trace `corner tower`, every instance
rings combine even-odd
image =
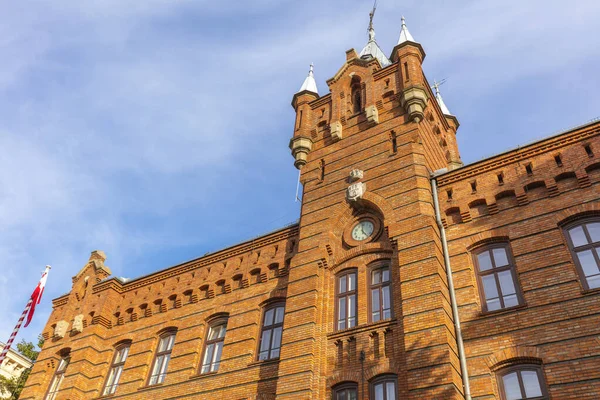
[[[435,223],[429,172],[444,168],[455,168],[461,165],[455,137],[458,122],[436,98],[421,68],[426,53],[410,34],[403,18],[400,39],[388,59],[376,42],[371,14],[368,43],[362,51],[347,50],[345,63],[327,82],[329,93],[319,96],[311,67],[307,80],[291,102],[297,114],[290,146],[303,186],[303,193],[298,252],[291,261],[277,398],[329,398],[347,383],[358,393],[366,394],[392,385],[401,399],[443,398],[463,399],[460,371],[439,233]]]

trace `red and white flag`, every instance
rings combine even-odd
[[[6,344],[0,353],[0,365],[1,365],[17,335],[22,323],[26,319],[25,327],[27,327],[31,321],[35,310],[35,306],[40,303],[47,279],[48,273],[51,267],[47,265],[38,284],[33,292],[10,337]]]
[[[30,323],[34,314],[36,305],[40,303],[44,289],[47,279],[48,273],[51,267],[48,264],[38,284],[34,290],[31,296],[31,300],[32,302],[25,322],[24,327],[27,327]]]

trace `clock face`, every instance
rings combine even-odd
[[[354,240],[361,241],[366,239],[371,236],[374,230],[374,226],[372,222],[367,220],[365,220],[360,222],[352,229],[351,236]]]

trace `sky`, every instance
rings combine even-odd
[[[0,321],[0,341],[6,342],[46,264],[52,265],[44,297],[31,324],[18,337],[33,341],[43,328],[51,312],[51,300],[71,290],[71,279],[86,263],[92,250],[103,250],[114,275],[132,278],[159,270],[282,227],[298,218],[300,206],[294,201],[297,175],[288,147],[295,116],[290,101],[303,82],[312,61],[320,94],[328,93],[326,82],[343,65],[347,48],[361,49],[366,43],[370,1],[263,0],[247,1],[162,0],[12,1],[0,0]],[[423,66],[429,81],[447,79],[441,89],[446,104],[462,123],[457,136],[463,161],[469,163],[600,117],[600,49],[597,32],[600,4],[597,0],[512,0],[379,0],[374,21],[378,44],[389,55],[399,36],[401,15],[405,16],[410,32],[428,53]]]

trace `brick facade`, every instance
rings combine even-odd
[[[384,375],[396,382],[398,399],[465,399],[460,361],[440,230],[436,223],[431,180],[432,171],[448,169],[435,177],[462,328],[472,399],[500,399],[498,372],[522,364],[539,366],[552,399],[600,399],[600,291],[585,289],[568,247],[563,226],[584,217],[600,216],[600,123],[593,124],[463,167],[456,142],[457,118],[443,114],[420,67],[425,54],[420,44],[405,41],[393,50],[391,65],[385,68],[374,58],[359,58],[353,49],[347,52],[344,66],[327,82],[330,92],[322,96],[306,91],[295,94],[292,104],[297,113],[291,147],[302,142],[308,158],[300,164],[303,199],[300,223],[235,246],[128,282],[111,276],[103,252],[93,252],[86,266],[74,277],[71,292],[54,300],[54,309],[43,333],[47,340],[23,392],[22,399],[42,399],[47,392],[62,355],[70,356],[57,399],[101,399],[117,344],[131,343],[116,392],[106,397],[138,399],[226,398],[231,399],[330,399],[337,384],[355,383],[359,399],[372,399],[372,383]],[[511,251],[521,305],[486,313],[474,259],[477,250],[490,243],[502,243]],[[276,359],[259,361],[261,332],[266,306],[286,303],[280,354]],[[341,271],[356,272],[356,326],[336,331],[336,282]],[[370,271],[381,266],[389,266],[392,317],[371,323]],[[228,321],[221,361],[217,371],[203,375],[200,370],[208,328],[215,318]],[[164,383],[148,384],[161,332],[177,332]],[[361,169],[366,192],[356,201],[346,199],[350,170]],[[362,219],[374,220],[374,232],[364,241],[352,238],[351,229]],[[361,100],[360,111],[354,108],[357,95]]]

